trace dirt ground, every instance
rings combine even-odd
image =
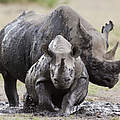
[[[119,4],[120,6],[120,0],[78,0],[69,0],[69,1],[68,5],[72,7],[75,11],[86,19],[90,23],[96,28],[100,31],[101,28],[103,24],[104,24],[110,20],[112,20],[114,23],[114,28],[113,32],[110,33],[110,43],[112,47],[114,45],[116,41],[120,41],[120,9]],[[20,14],[25,10],[33,10],[39,12],[37,13],[45,14],[54,9],[54,8],[49,9],[36,4],[0,4],[0,29],[2,29],[5,25],[13,20]],[[90,91],[86,99],[92,101],[105,101],[115,103],[120,103],[120,81],[113,89],[109,89],[107,88],[101,87],[91,84],[90,83],[89,91]],[[2,77],[0,77],[0,101],[7,101],[3,87],[4,86]],[[23,98],[23,96],[24,92],[25,94],[25,88],[23,83],[18,82],[18,90],[20,97],[21,102]],[[120,48],[119,46],[116,57],[118,60],[120,57]],[[62,118],[58,119],[60,120]],[[95,119],[97,118],[92,118]]]

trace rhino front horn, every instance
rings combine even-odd
[[[110,51],[106,52],[106,53],[103,57],[107,60],[113,60],[115,56],[115,54],[119,44],[119,42],[116,43],[116,44]]]

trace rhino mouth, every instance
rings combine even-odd
[[[61,82],[56,81],[52,84],[54,84],[55,88],[60,89],[69,89],[72,83],[68,82],[61,83]]]
[[[99,59],[99,56],[98,57],[93,55],[93,42],[94,36],[93,36],[85,29],[83,25],[79,23],[79,25],[80,35],[81,35],[83,40],[82,43],[81,52],[80,54],[81,58],[85,64],[89,75],[89,81],[95,84],[102,86],[111,88],[115,86],[114,85],[118,82],[119,78],[120,68],[120,60],[117,61],[113,60],[113,59],[115,55],[116,49],[117,51],[118,43],[120,42],[117,42],[113,49],[107,52],[105,53],[107,54],[103,54],[103,58]],[[99,55],[99,53],[97,54]]]

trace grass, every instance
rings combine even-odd
[[[59,0],[0,0],[0,3],[16,3],[14,2],[21,3],[29,3],[27,2],[37,3],[41,5],[42,6],[46,6],[50,8],[56,6],[59,2]],[[68,4],[68,0],[62,0],[62,3],[66,4],[67,2]]]
[[[93,96],[97,94],[100,88],[96,85],[91,83],[89,83],[88,91],[88,95]]]
[[[2,115],[0,116],[0,120],[89,120],[87,118],[83,118],[77,117],[72,115],[68,117],[46,117],[38,116],[34,116],[31,114],[17,114],[13,115]],[[120,117],[111,117],[110,120],[120,120]]]
[[[120,117],[114,117],[109,120],[120,120]]]
[[[0,81],[3,80],[2,74],[0,74]]]
[[[22,120],[20,119],[25,120],[40,120],[40,117],[33,116],[29,114],[14,114],[16,115],[12,114],[14,115],[4,115],[0,116],[0,120]],[[45,118],[44,120],[46,120]]]
[[[109,91],[110,89],[109,88],[100,86],[90,83],[88,89],[88,95],[93,96],[100,94],[99,93],[99,91],[102,91],[100,90],[105,91]],[[120,85],[120,81],[118,81],[118,82],[114,87],[114,88],[111,89],[114,90],[118,89],[118,88]]]
[[[9,115],[2,115],[0,116],[0,120],[85,120],[87,119],[82,119],[78,117],[76,118],[77,117],[72,115],[69,117],[45,117],[39,116],[35,116],[31,114],[18,114],[12,115],[13,114]]]

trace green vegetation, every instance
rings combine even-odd
[[[0,74],[0,80],[3,80],[2,74]]]
[[[112,118],[110,119],[112,120],[120,120],[120,117],[114,117]]]
[[[97,94],[100,88],[98,88],[100,87],[94,84],[90,83],[89,82],[88,95],[93,95],[93,96]]]
[[[70,117],[45,117],[39,116],[35,116],[31,114],[14,114],[16,115],[13,114],[9,115],[11,114],[7,115],[2,115],[0,116],[0,120],[68,120],[75,119],[76,120],[75,118],[77,118],[71,115]],[[84,119],[78,118],[77,120],[83,120]]]
[[[20,115],[17,114],[15,115],[4,115],[0,116],[0,120],[40,120],[40,117],[35,117],[34,115],[34,117],[31,115],[19,114]],[[46,120],[45,118],[44,120]]]
[[[30,2],[34,3],[38,3],[43,6],[52,7],[56,5],[61,1],[57,0],[0,0],[0,3],[13,3],[17,2],[22,3],[26,3]],[[62,0],[62,3],[66,3],[69,1],[67,0]]]

